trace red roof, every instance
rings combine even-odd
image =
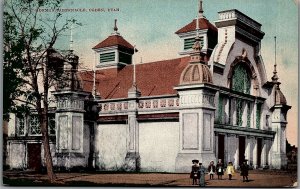
[[[112,35],[110,36],[98,44],[94,47],[92,48],[95,49],[107,47],[114,46],[116,45],[132,49],[134,49],[134,47],[121,36],[119,35]]]
[[[207,29],[217,32],[217,28],[212,24],[205,18],[199,18],[199,28],[202,29]],[[196,20],[198,19],[194,19],[193,21],[188,24],[177,31],[176,30],[175,34],[184,33],[192,31],[195,31],[196,29]]]
[[[136,66],[136,76],[137,86],[140,91],[142,96],[146,96],[167,95],[177,94],[177,91],[172,88],[179,85],[180,77],[183,70],[187,65],[191,57],[188,56],[186,57],[168,60],[159,61],[150,63],[138,64]],[[110,68],[101,70],[97,70],[96,75],[96,88],[100,95],[102,99],[128,98],[128,90],[131,88],[133,79],[133,65],[128,65],[123,68],[118,70],[117,68]],[[92,72],[81,72],[80,74],[83,81],[83,85],[84,91],[92,91],[93,85],[93,76]]]

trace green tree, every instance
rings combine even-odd
[[[17,31],[16,26],[13,21],[13,17],[6,12],[4,12],[4,30],[3,34],[4,42],[4,53],[3,60],[4,58],[3,69],[3,116],[4,120],[8,120],[9,118],[8,114],[11,112],[16,112],[18,107],[14,100],[18,98],[24,94],[24,91],[20,89],[23,83],[24,83],[23,76],[26,75],[25,71],[22,71],[24,67],[22,63],[22,53],[24,49],[24,44],[22,39],[17,37]]]
[[[54,49],[54,46],[60,36],[70,28],[71,24],[75,23],[75,20],[66,20],[62,21],[62,14],[56,11],[62,4],[62,0],[7,0],[4,4],[4,53],[5,57],[4,70],[4,95],[7,100],[4,105],[5,112],[7,113],[21,110],[23,111],[29,108],[36,110],[41,128],[42,137],[44,149],[44,155],[47,172],[50,182],[57,180],[53,170],[53,164],[50,149],[48,131],[48,112],[50,100],[49,95],[49,89],[57,84],[61,79],[61,74],[64,57]],[[41,10],[47,10],[52,12],[50,13],[42,12]]]

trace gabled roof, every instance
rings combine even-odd
[[[172,88],[179,85],[180,77],[182,72],[189,62],[190,58],[188,55],[187,57],[179,58],[148,63],[138,64],[136,66],[136,78],[137,86],[141,93],[141,96],[173,95],[178,93]],[[133,65],[127,65],[121,69],[111,68],[96,71],[96,89],[100,94],[101,98],[103,99],[128,98],[128,90],[131,88],[133,79]],[[92,72],[81,72],[80,75],[81,75],[84,91],[92,91],[93,85],[93,76]]]
[[[95,49],[107,47],[114,46],[120,46],[131,49],[134,49],[134,47],[121,36],[119,35],[111,35],[104,40],[98,44],[94,47],[92,48]]]
[[[217,32],[217,28],[212,24],[205,18],[199,18],[199,26],[200,30],[206,29],[211,30]],[[189,32],[197,30],[196,29],[196,20],[198,19],[194,19],[193,21],[188,24],[177,31],[174,33],[176,34]]]

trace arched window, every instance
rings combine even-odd
[[[235,91],[241,92],[246,94],[250,94],[251,82],[251,80],[245,67],[243,64],[237,64],[234,69],[233,71],[232,82],[232,89]]]

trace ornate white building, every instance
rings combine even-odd
[[[68,169],[75,168],[94,168],[98,170],[107,170],[189,172],[192,159],[199,159],[205,166],[212,160],[222,159],[225,164],[231,160],[236,168],[245,158],[253,168],[272,168],[279,169],[286,166],[286,139],[287,111],[291,108],[280,90],[275,62],[273,77],[267,77],[264,63],[260,54],[261,41],[264,35],[261,29],[261,24],[237,10],[228,10],[219,12],[219,18],[213,26],[203,15],[201,0],[198,17],[175,33],[182,39],[182,58],[133,65],[132,60],[135,48],[121,36],[116,25],[112,34],[93,48],[98,57],[97,72],[76,72],[71,84],[52,93],[57,99],[57,105],[51,110],[49,119],[52,155],[54,166]],[[39,169],[44,163],[40,127],[36,115],[22,117],[12,115],[9,124],[8,154],[7,163],[11,169]],[[65,64],[65,71],[78,67],[78,57],[73,54]]]

